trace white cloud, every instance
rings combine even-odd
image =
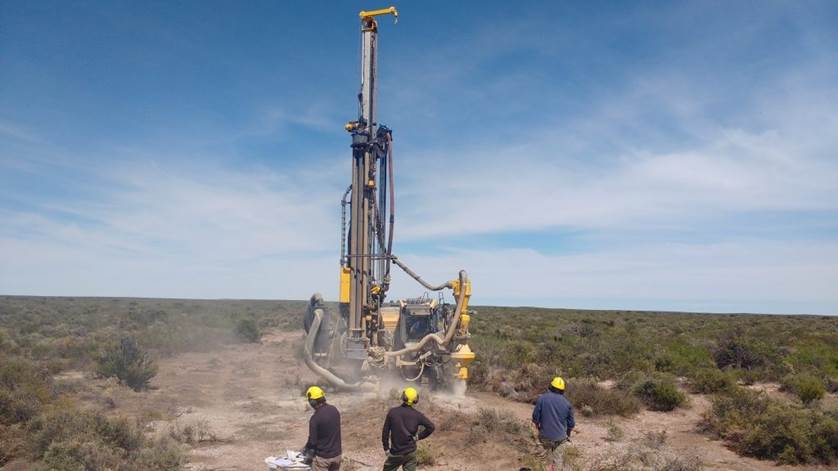
[[[401,237],[416,239],[501,231],[530,230],[560,226],[576,229],[637,229],[667,227],[686,228],[720,215],[758,211],[838,211],[838,112],[832,104],[838,95],[833,88],[807,88],[813,80],[795,80],[782,97],[763,96],[758,100],[750,120],[737,128],[695,117],[694,106],[682,104],[690,98],[662,95],[650,104],[647,92],[630,92],[620,101],[605,105],[571,124],[545,126],[506,146],[460,148],[418,155],[399,165],[403,171],[398,182],[402,197]],[[660,122],[635,125],[627,132],[624,123],[642,123],[642,109],[675,110],[663,114],[682,121],[673,125],[692,134],[682,140],[672,137],[662,146],[654,136],[660,127],[674,124]],[[446,169],[445,175],[434,179],[431,169]],[[603,146],[600,137],[616,143]],[[650,86],[641,80],[642,91]]]
[[[95,193],[96,199],[48,203],[32,211],[3,211],[0,229],[0,258],[4,260],[0,274],[0,288],[3,292],[26,294],[129,295],[195,297],[306,297],[318,287],[314,279],[324,276],[323,268],[331,261],[331,272],[336,270],[338,255],[338,189],[332,187],[330,174],[247,172],[202,168],[189,171],[149,167],[132,167],[106,173],[106,187]]]
[[[784,242],[750,240],[707,244],[647,244],[637,247],[624,247],[564,255],[546,255],[532,249],[501,249],[497,250],[463,249],[449,251],[439,256],[403,254],[402,259],[434,283],[455,278],[458,268],[466,268],[474,282],[474,303],[576,307],[583,308],[662,309],[729,312],[754,311],[773,313],[815,313],[838,314],[838,293],[833,288],[838,285],[838,242],[818,242],[814,241]],[[400,272],[394,279],[394,295],[415,297],[423,289]]]

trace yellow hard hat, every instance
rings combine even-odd
[[[418,402],[418,393],[416,389],[412,387],[408,387],[403,390],[402,399],[407,406],[412,406]]]
[[[320,387],[316,386],[312,386],[307,389],[306,394],[307,399],[311,400],[315,400],[320,399],[325,397],[325,392]]]
[[[554,388],[560,390],[565,390],[565,381],[560,377],[554,377],[551,382],[550,385]]]

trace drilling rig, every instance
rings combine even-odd
[[[341,201],[342,208],[339,279],[339,300],[337,312],[327,306],[320,294],[314,294],[309,301],[304,320],[306,335],[304,350],[306,365],[336,388],[360,389],[389,374],[397,375],[404,381],[428,383],[431,388],[449,387],[464,391],[469,365],[476,356],[468,345],[470,319],[475,313],[468,308],[472,285],[463,269],[455,279],[435,286],[427,282],[392,253],[395,219],[395,187],[393,161],[393,131],[376,119],[376,91],[379,18],[391,14],[396,22],[399,14],[394,6],[384,9],[360,12],[361,48],[361,87],[358,96],[359,116],[344,126],[351,137],[351,182]],[[428,290],[419,298],[392,301],[387,299],[393,264]],[[445,302],[444,290],[452,290],[454,303]]]

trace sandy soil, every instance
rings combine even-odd
[[[309,412],[301,394],[304,386],[318,381],[302,364],[297,352],[302,341],[300,332],[266,334],[261,344],[235,345],[213,353],[190,353],[162,360],[151,391],[136,393],[114,384],[101,383],[99,396],[115,414],[126,414],[151,418],[156,433],[165,433],[173,427],[192,427],[203,431],[203,440],[191,448],[189,470],[265,470],[263,459],[289,448],[298,449],[305,443]],[[696,431],[696,427],[709,404],[706,398],[692,394],[690,407],[667,413],[645,411],[632,418],[578,418],[578,432],[572,440],[584,460],[627,446],[647,432],[666,431],[668,445],[678,453],[698,455],[710,470],[790,470],[801,471],[824,470],[828,467],[787,467],[742,457]],[[493,394],[476,392],[461,398],[423,396],[419,406],[438,426],[439,430],[428,442],[437,458],[437,464],[423,469],[444,470],[519,470],[522,445],[491,437],[476,437],[468,433],[467,415],[481,408],[495,408],[507,411],[524,422],[530,421],[530,405],[508,401]],[[389,390],[374,394],[329,393],[328,400],[342,411],[344,455],[352,463],[343,469],[365,470],[380,469],[384,456],[380,449],[380,428],[387,408],[396,405]],[[617,442],[606,441],[609,425],[617,425],[625,436]]]

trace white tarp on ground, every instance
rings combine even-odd
[[[282,457],[278,457],[270,456],[264,460],[269,470],[276,470],[280,471],[293,470],[310,470],[310,467],[302,462],[302,458],[298,452],[291,450],[286,450],[286,456]]]

